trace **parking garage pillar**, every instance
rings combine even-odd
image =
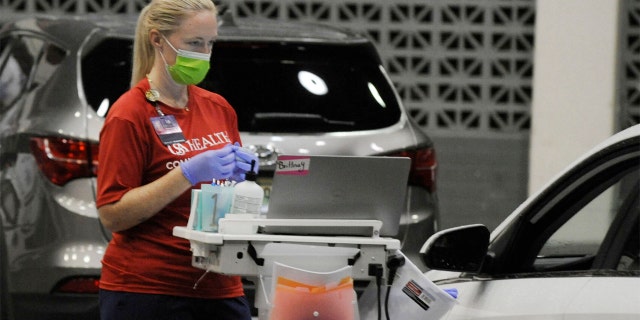
[[[617,127],[618,98],[616,92],[618,88],[619,52],[618,47],[619,36],[620,0],[537,0],[535,38],[532,119],[529,161],[529,193],[533,193],[580,155],[613,133]]]

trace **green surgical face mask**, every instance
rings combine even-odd
[[[176,61],[174,65],[170,66],[166,63],[168,72],[176,83],[187,85],[200,83],[206,75],[210,67],[210,57],[211,53],[202,53],[177,49],[165,38],[170,47],[177,53]]]

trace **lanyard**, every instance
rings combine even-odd
[[[160,117],[164,117],[165,115],[161,110],[159,106],[158,105],[158,100],[160,96],[159,92],[155,89],[150,89],[144,93],[147,100],[148,101],[153,105],[157,113]]]
[[[149,89],[145,94],[146,99],[152,104],[156,111],[159,117],[153,117],[150,119],[156,133],[164,145],[169,145],[186,141],[182,131],[175,118],[173,115],[166,116],[161,110],[158,104],[159,94],[156,89]]]

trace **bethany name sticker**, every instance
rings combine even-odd
[[[276,174],[302,175],[305,175],[309,173],[310,161],[310,157],[298,156],[280,156],[276,162]]]

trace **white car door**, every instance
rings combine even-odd
[[[516,320],[539,319],[551,320],[555,319],[596,320],[615,320],[630,319],[637,320],[640,313],[640,278],[606,278],[584,277],[564,277],[562,278],[537,278],[494,280],[480,280],[450,284],[439,286],[446,289],[455,288],[459,293],[455,307],[443,319],[447,320],[484,319]]]
[[[640,319],[640,277],[593,277],[585,279],[587,280],[583,287],[574,295],[575,297],[572,302],[565,311],[565,319],[570,320],[586,319],[597,320],[609,320]]]

